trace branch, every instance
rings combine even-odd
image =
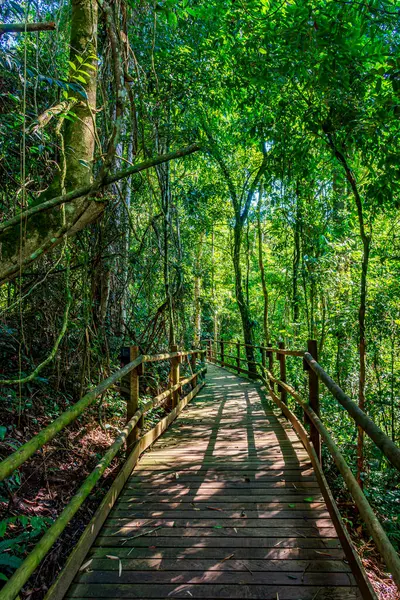
[[[10,24],[0,23],[0,35],[11,32],[22,32],[20,33],[29,32],[55,30],[56,27],[55,22],[41,22],[37,23],[16,23]]]
[[[182,149],[152,158],[132,166],[127,169],[119,171],[112,175],[105,176],[103,180],[93,185],[88,185],[51,199],[35,206],[19,214],[0,225],[0,233],[17,224],[22,220],[27,219],[33,215],[42,212],[59,205],[70,202],[78,198],[97,192],[100,187],[116,182],[131,175],[176,158],[182,157],[194,153],[202,148],[197,144],[193,144]]]

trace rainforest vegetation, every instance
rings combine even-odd
[[[3,459],[119,367],[120,348],[136,344],[144,355],[205,344],[209,338],[246,341],[249,366],[255,358],[251,345],[283,344],[288,349],[305,350],[309,339],[317,340],[319,363],[397,445],[400,441],[400,10],[397,0],[280,0],[3,0],[0,4],[0,451]],[[113,388],[68,430],[1,485],[0,578],[6,581],[36,540],[60,512],[82,477],[90,471],[124,420],[125,402]],[[400,548],[400,475],[359,432],[326,390],[321,389],[321,413],[396,548]],[[26,588],[23,597],[42,598],[118,468],[117,458],[76,524],[69,528]],[[363,559],[383,598],[396,598],[355,512],[349,508],[348,495],[328,453],[324,451],[325,471]],[[169,367],[154,367],[143,381],[142,396],[154,396]],[[287,359],[288,379],[300,391],[306,385],[301,360]]]

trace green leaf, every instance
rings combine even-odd
[[[259,51],[260,53],[265,55],[266,53],[267,55],[267,51],[263,48],[259,48]]]
[[[303,502],[312,503],[314,501],[313,497],[309,496],[311,497],[309,497],[302,499],[305,501]]]
[[[70,61],[67,61],[72,70],[74,70],[75,71],[77,67],[76,67],[74,63]]]
[[[5,438],[7,432],[7,428],[4,426],[0,426],[0,441],[3,441]]]
[[[14,568],[18,568],[22,562],[22,559],[18,557],[4,553],[0,555],[0,565],[8,566]]]
[[[168,11],[167,14],[167,21],[170,26],[174,28],[176,28],[178,24],[178,20],[176,14],[173,12],[172,11]]]
[[[74,75],[74,79],[75,79],[85,84],[86,84],[86,81],[82,75]]]
[[[289,506],[287,507],[291,508],[295,508],[296,505],[293,503],[287,505]]]

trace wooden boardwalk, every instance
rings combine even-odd
[[[205,599],[230,598],[254,598],[266,600],[348,600],[362,597],[356,585],[322,496],[307,454],[297,436],[287,422],[262,406],[259,386],[210,364],[206,386],[169,429],[140,460],[84,562],[92,561],[76,578],[67,595],[71,598],[134,598],[159,600],[168,598]]]

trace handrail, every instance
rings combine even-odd
[[[208,341],[217,344],[222,342],[224,344],[233,345],[243,347],[251,347],[255,349],[263,350],[266,352],[270,352],[282,355],[304,357],[304,350],[295,350],[285,349],[277,347],[273,347],[258,345],[253,345],[242,343],[244,342],[229,340],[222,340],[220,339],[216,340],[212,338],[208,338],[207,342]]]
[[[78,490],[64,509],[2,589],[0,594],[2,600],[14,600],[23,586],[49,551],[88,496],[124,443],[128,442],[129,438],[144,415],[150,410],[161,406],[172,394],[193,381],[196,383],[197,377],[207,370],[203,367],[156,396],[136,411],[93,470],[80,486]],[[141,355],[103,381],[41,432],[0,464],[0,471],[2,478],[6,477],[33,455],[35,451],[54,438],[56,434],[73,421],[102,393],[117,381],[145,362],[152,362],[172,359],[190,355],[202,355],[205,351],[198,349],[186,352],[174,352],[151,356]],[[193,397],[203,384],[199,384],[196,388],[192,389],[187,398]]]
[[[320,419],[312,409],[291,386],[275,377],[266,369],[268,380],[262,377],[263,382],[269,387],[269,380],[285,388],[286,390],[295,400],[307,414],[325,442],[334,460],[363,519],[370,534],[393,576],[394,580],[400,591],[400,558],[390,541],[380,523],[339,449],[328,431]],[[280,409],[282,407],[279,401]]]
[[[97,397],[103,393],[112,385],[135,368],[140,365],[142,361],[142,357],[140,356],[136,359],[117,371],[86,394],[76,403],[65,411],[56,419],[12,454],[5,459],[0,464],[0,482],[9,476],[38,450],[51,440],[61,431],[78,417],[95,401]]]
[[[74,421],[103,393],[110,387],[129,373],[134,369],[144,363],[161,361],[193,354],[195,352],[198,354],[204,354],[205,350],[194,350],[186,352],[174,352],[150,356],[146,355],[139,355],[136,359],[114,373],[91,390],[86,394],[76,403],[65,411],[56,419],[36,435],[0,463],[0,482],[9,476],[38,450],[54,438],[57,434]]]
[[[1,600],[14,600],[23,586],[43,559],[79,509],[117,453],[127,439],[129,434],[134,428],[142,415],[142,410],[138,410],[116,439],[112,445],[90,474],[85,480],[76,493],[52,525],[46,532],[36,545],[32,551],[1,590]]]
[[[331,378],[310,354],[306,351],[304,358],[311,368],[332,394],[351,416],[359,427],[360,426],[374,442],[391,463],[400,471],[400,449],[345,393]]]
[[[400,470],[400,449],[343,391],[330,377],[319,364],[313,355],[316,351],[316,343],[309,340],[309,349],[315,347],[311,352],[290,351],[283,348],[278,349],[261,346],[253,346],[260,349],[262,354],[262,363],[256,362],[262,374],[252,371],[251,375],[261,379],[267,387],[273,400],[288,418],[291,412],[283,399],[288,392],[302,408],[310,423],[310,438],[313,443],[310,447],[314,448],[319,458],[319,450],[314,444],[320,445],[320,436],[324,441],[332,456],[366,525],[369,532],[393,576],[394,580],[400,591],[400,559],[339,449],[317,413],[319,409],[318,398],[318,380],[322,381],[327,388],[354,420],[357,426],[361,427],[388,459],[394,467]],[[315,409],[300,396],[296,390],[286,382],[286,373],[284,363],[286,355],[303,357],[304,368],[309,369],[310,384],[310,402],[316,398]],[[224,343],[235,344],[238,348],[246,345],[239,342],[227,342],[223,340],[214,341],[209,341],[209,358],[239,372],[249,372],[239,367],[241,361],[248,362],[246,358],[242,359],[238,353],[236,357],[224,354]],[[281,378],[275,377],[271,371],[266,368],[266,354],[269,353],[270,363],[273,359],[272,352],[280,356],[281,368]],[[224,362],[224,356],[236,358],[237,366],[229,365]],[[275,383],[281,391],[281,400],[275,393],[273,387]],[[219,359],[218,355],[218,345],[215,354],[213,346],[219,344],[221,348]]]

